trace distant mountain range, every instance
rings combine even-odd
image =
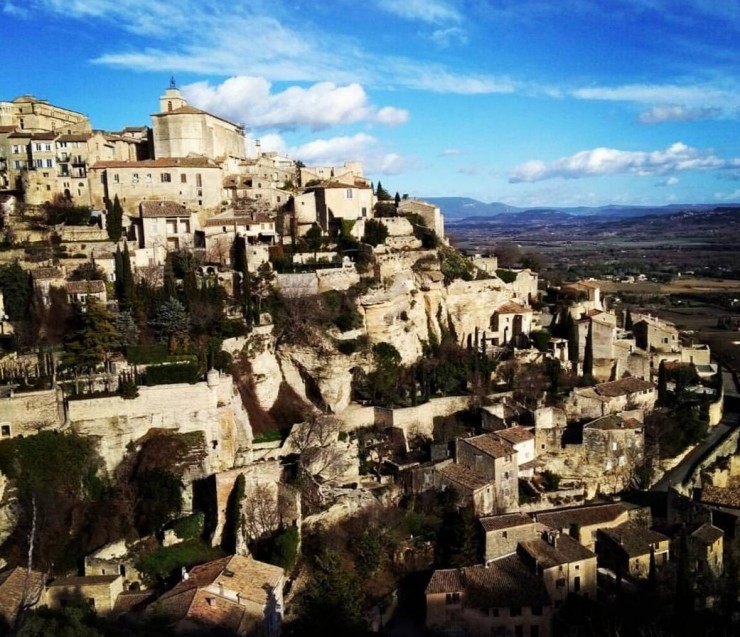
[[[549,222],[573,220],[584,221],[584,217],[615,220],[647,216],[662,216],[685,212],[690,213],[700,213],[719,209],[728,210],[739,207],[740,204],[673,204],[662,206],[630,206],[610,205],[598,207],[547,207],[521,208],[497,202],[485,203],[475,199],[462,197],[428,197],[423,199],[440,207],[448,223],[467,223],[493,221],[497,219],[511,223],[513,215],[530,222],[540,219]]]

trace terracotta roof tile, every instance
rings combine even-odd
[[[466,488],[474,491],[484,487],[490,483],[485,477],[470,469],[462,465],[454,464],[449,464],[437,469],[441,474],[448,479]]]
[[[40,596],[44,583],[45,577],[42,573],[35,571],[31,572],[28,589],[26,589],[26,581],[27,573],[25,569],[18,567],[0,573],[0,613],[12,626],[25,594],[26,604]]]
[[[509,529],[514,527],[532,525],[536,523],[527,515],[522,513],[513,513],[480,518],[480,522],[485,532]]]
[[[623,504],[616,503],[614,504],[603,504],[569,508],[557,510],[549,510],[535,513],[537,521],[553,529],[569,530],[572,525],[589,526],[614,523],[628,510]]]
[[[490,456],[496,458],[500,458],[512,455],[516,452],[509,443],[499,439],[497,432],[461,439],[460,442],[469,444]]]
[[[495,312],[499,314],[517,314],[532,313],[532,308],[510,301],[496,308]]]
[[[655,386],[650,382],[634,377],[627,377],[617,380],[599,384],[593,387],[594,391],[600,396],[611,398],[649,390],[654,390]]]
[[[211,160],[205,157],[182,157],[178,158],[166,158],[152,159],[137,161],[124,161],[114,160],[97,162],[91,167],[95,169],[120,168],[140,169],[151,168],[199,167],[200,168],[218,168],[217,164]]]
[[[532,573],[516,554],[495,560],[486,566],[480,565],[462,569],[462,574],[467,605],[478,608],[503,608],[515,606],[523,607],[540,606],[548,606],[551,602],[543,581]]]
[[[618,546],[630,557],[635,557],[648,554],[650,553],[650,545],[668,541],[668,537],[660,533],[640,526],[632,522],[628,522],[613,528],[605,529],[599,529],[599,533],[603,534],[611,540],[613,544]]]
[[[534,434],[529,429],[519,426],[514,426],[509,428],[496,431],[494,435],[500,438],[504,441],[513,445],[530,440],[535,438]]]
[[[710,523],[705,523],[697,529],[691,534],[691,537],[706,545],[712,545],[724,536],[724,532]]]
[[[66,282],[65,287],[66,292],[70,294],[98,294],[106,291],[105,282],[100,280],[94,280],[86,281],[70,281]]]
[[[463,588],[462,574],[459,569],[445,569],[434,571],[431,579],[425,590],[425,594],[432,594],[447,593],[462,592]]]
[[[549,568],[573,562],[596,558],[596,554],[584,547],[579,542],[567,535],[561,534],[555,541],[554,545],[542,537],[524,542],[519,543],[520,550],[524,552],[544,568]],[[556,530],[549,533],[558,533]]]
[[[173,201],[166,200],[164,201],[142,201],[140,204],[140,218],[184,217],[189,217],[193,213],[183,205]]]

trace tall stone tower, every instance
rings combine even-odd
[[[168,87],[160,98],[160,113],[164,113],[171,112],[183,106],[187,105],[187,102],[176,85],[174,78],[172,76]]]

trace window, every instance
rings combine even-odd
[[[502,533],[502,537],[506,539],[508,537],[508,533],[507,531],[503,531]]]
[[[346,189],[345,194],[345,198],[348,199],[352,199],[353,197],[353,190],[351,189]]]
[[[173,109],[172,101],[168,101],[167,106],[168,112],[171,112]]]
[[[5,438],[6,437],[10,437],[11,433],[11,429],[9,424],[4,424],[0,426],[0,435]]]
[[[118,182],[119,184],[120,180],[119,174],[114,174],[113,177],[113,182],[117,184]]]
[[[616,451],[618,447],[617,442],[612,442],[611,445],[612,450],[615,451]]]
[[[43,160],[41,159],[38,159],[34,160],[34,166],[38,168],[41,168],[43,165]]]
[[[37,151],[41,151],[42,149],[42,145],[38,143],[37,142],[34,146],[34,149]]]
[[[181,179],[181,183],[183,184],[186,184],[187,182],[187,176],[186,174],[182,174],[180,175]]]
[[[151,183],[152,181],[152,176],[151,174],[147,174],[146,173],[145,178],[146,183]]]
[[[560,578],[556,580],[556,588],[563,588],[566,586],[566,582],[565,578]]]
[[[574,592],[579,592],[581,588],[581,580],[580,576],[576,576],[574,579],[573,584],[573,588]]]
[[[202,186],[202,177],[199,173],[195,175],[196,183],[196,187],[201,188]]]
[[[50,152],[52,150],[51,145],[52,144],[46,144],[44,148],[45,151]]]
[[[137,184],[139,181],[139,177],[138,173],[134,173],[132,176],[132,182],[133,184]]]
[[[46,167],[49,168],[53,167],[53,160],[51,159],[46,159],[45,162]]]
[[[510,616],[513,617],[520,616],[522,613],[522,608],[519,606],[514,606],[510,607]]]
[[[522,637],[524,636],[523,627],[522,625],[515,626],[514,634],[515,632],[515,637]]]
[[[533,624],[530,628],[530,637],[539,637],[539,626]]]
[[[459,591],[454,593],[447,593],[446,596],[446,604],[451,605],[460,603],[460,595]]]
[[[161,176],[161,182],[163,183],[167,183],[171,182],[171,174],[169,173],[162,173]]]
[[[543,607],[540,605],[534,605],[531,607],[531,611],[532,615],[537,616],[541,616],[543,611]]]

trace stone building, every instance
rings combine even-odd
[[[678,331],[675,326],[667,322],[648,315],[644,315],[634,322],[632,329],[637,345],[642,349],[649,352],[675,352],[679,350],[679,344]]]
[[[100,280],[82,280],[80,281],[67,281],[65,285],[65,290],[67,294],[67,299],[70,304],[78,304],[84,308],[91,299],[103,305],[107,303],[107,292],[105,282]]]
[[[722,575],[724,567],[723,563],[724,531],[707,521],[689,535],[689,547],[693,560],[690,568],[698,575],[702,577],[711,576],[718,577]]]
[[[46,596],[46,603],[51,608],[61,608],[72,603],[84,602],[94,609],[97,614],[104,616],[110,614],[114,607],[117,598],[123,591],[123,578],[119,573],[108,575],[73,576],[53,580],[47,587]]]
[[[550,597],[557,608],[571,593],[595,600],[597,585],[596,577],[597,563],[596,554],[583,546],[576,540],[555,530],[545,530],[540,537],[520,542],[518,546],[518,554],[532,572],[542,577]]]
[[[518,475],[517,452],[511,444],[500,439],[493,433],[465,438],[458,438],[456,442],[456,463],[482,476],[488,481],[493,483],[495,500],[493,512],[504,513],[518,510]]]
[[[375,196],[370,185],[362,179],[349,184],[334,180],[323,182],[308,189],[314,194],[316,202],[316,220],[321,226],[327,232],[341,220],[356,221],[373,217],[373,209],[375,202]]]
[[[628,509],[624,504],[615,503],[613,504],[601,504],[542,511],[532,514],[533,518],[543,525],[551,529],[560,531],[563,535],[568,534],[591,551],[595,551],[598,529],[604,529],[613,528],[629,521],[630,517]]]
[[[285,575],[282,568],[246,557],[235,555],[226,557],[194,567],[179,584],[163,595],[146,610],[152,617],[159,617],[178,632],[187,632],[207,627],[225,630],[240,636],[258,634],[267,637],[278,637],[284,611],[283,590]]]
[[[494,484],[481,474],[464,466],[448,462],[444,462],[432,467],[432,477],[434,486],[438,489],[451,488],[456,492],[463,506],[471,506],[476,515],[490,515],[501,511],[497,505]],[[423,478],[428,473],[422,470],[418,475]]]
[[[22,95],[10,101],[0,101],[0,126],[11,126],[18,129],[32,132],[53,131],[70,133],[90,131],[90,122],[87,116],[81,113],[68,109],[50,104],[47,100],[39,99],[32,95]]]
[[[195,233],[199,228],[197,213],[174,201],[142,201],[140,205],[140,215],[138,221],[139,237],[139,247],[144,248],[151,248],[162,247],[169,251],[175,251],[182,248],[193,248]]]
[[[490,340],[493,345],[503,345],[515,339],[522,334],[527,335],[531,330],[533,313],[531,308],[520,304],[513,301],[509,301],[496,308],[492,314],[490,326]]]
[[[650,572],[650,562],[654,561],[656,569],[660,569],[669,562],[669,538],[661,533],[649,529],[632,522],[628,522],[616,527],[599,529],[596,549],[600,561],[622,575],[628,575],[636,579],[644,579],[648,577]]]
[[[536,461],[535,435],[527,428],[519,426],[514,426],[506,429],[500,429],[494,432],[494,435],[512,446],[517,453],[518,475],[522,477],[533,477]]]
[[[300,167],[300,185],[307,188],[310,182],[318,182],[332,180],[344,184],[353,185],[359,180],[363,181],[369,185],[369,182],[364,178],[362,162],[357,161],[353,162],[346,162],[341,166],[326,166]]]
[[[568,417],[575,419],[594,418],[633,409],[641,409],[646,412],[650,412],[654,407],[656,399],[656,392],[655,387],[651,382],[631,377],[627,377],[617,380],[598,384],[592,387],[574,389],[565,406]]]
[[[160,111],[152,115],[154,152],[156,158],[184,158],[190,156],[202,156],[213,160],[217,159],[222,160],[228,157],[246,158],[246,151],[244,126],[233,123],[189,105],[172,81],[159,100]]]
[[[483,530],[485,541],[484,557],[487,562],[516,552],[518,543],[537,538],[544,527],[536,522],[532,517],[522,513],[513,513],[479,518]]]
[[[642,460],[644,453],[644,438],[643,415],[641,410],[603,416],[583,426],[583,442],[585,459],[590,465],[601,468],[605,480],[612,479],[624,488],[628,487],[635,470]]]
[[[200,212],[214,212],[218,210],[223,199],[222,192],[222,172],[220,166],[210,159],[203,157],[183,157],[179,158],[165,158],[136,161],[103,161],[95,163],[90,169],[90,184],[93,207],[104,208],[105,202],[118,196],[124,210],[133,216],[143,200],[172,201]]]
[[[0,438],[4,439],[35,434],[42,430],[61,428],[65,421],[65,414],[62,389],[55,389],[27,392],[15,393],[11,387],[2,387],[0,391]]]
[[[532,573],[516,554],[486,564],[458,569],[447,569],[435,571],[425,591],[426,603],[426,625],[428,629],[442,631],[463,629],[467,635],[485,637],[497,634],[536,637],[547,637],[551,636],[553,608],[551,600],[543,580]]]
[[[29,576],[26,568],[16,567],[3,571],[0,575],[0,616],[6,621],[9,626],[13,626],[19,611],[22,605],[28,609],[34,609],[45,602],[45,585],[46,577],[44,573],[32,570]]]
[[[445,239],[444,218],[439,207],[435,205],[421,200],[413,199],[403,199],[400,203],[397,209],[399,214],[416,214],[422,217],[425,226],[434,231],[439,239]],[[493,269],[495,272],[495,265]]]

